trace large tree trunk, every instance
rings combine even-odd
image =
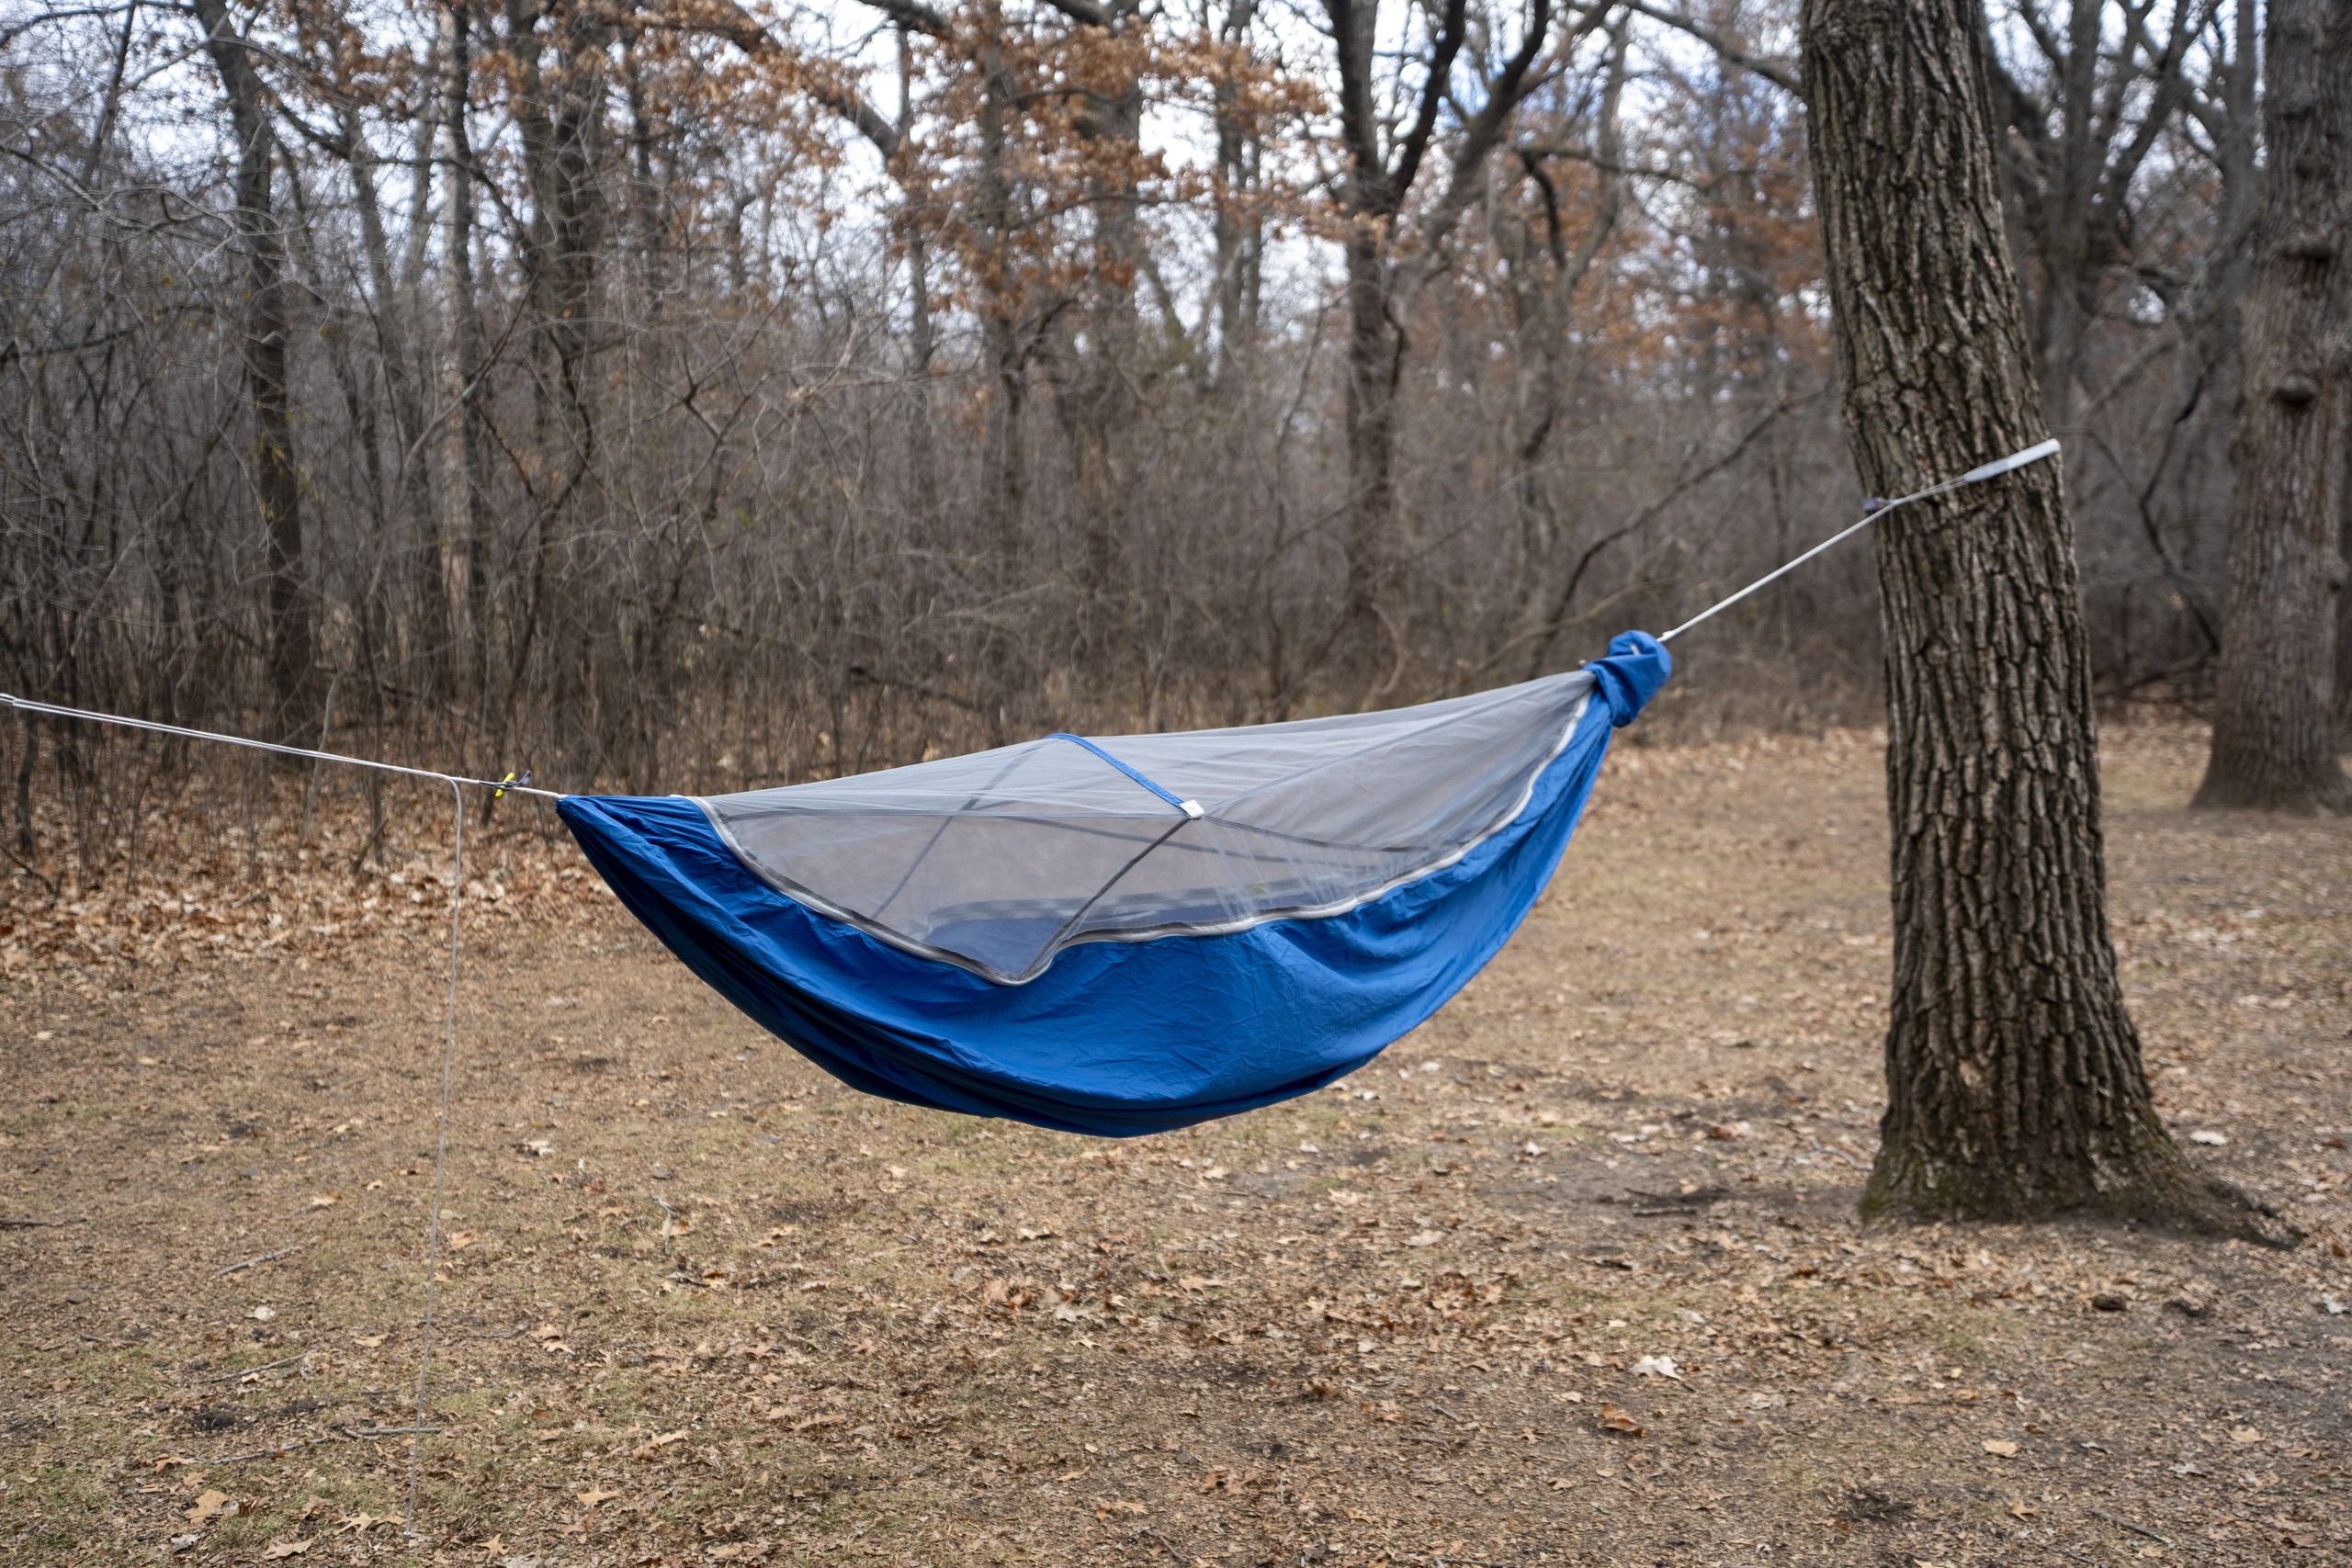
[[[2272,0],[2267,11],[2264,201],[2245,306],[2241,374],[2231,446],[2235,476],[2215,716],[2208,770],[2193,805],[2311,813],[2352,810],[2352,787],[2338,761],[2333,707],[2347,480],[2352,479],[2352,0]]]
[[[2048,462],[1887,517],[1875,538],[1885,622],[1894,957],[1883,1145],[1864,1200],[1865,1213],[2008,1219],[2086,1210],[2249,1232],[2253,1224],[2192,1168],[2154,1112],[2107,928],[2095,728],[2072,534],[2056,465]],[[2046,433],[2002,220],[1978,0],[1805,0],[1802,17],[1811,149],[1842,364],[1849,438],[1864,484],[1880,494],[1900,493],[2041,440]]]
[[[235,223],[247,255],[246,313],[243,330],[247,391],[254,424],[253,482],[264,523],[267,669],[272,709],[269,728],[278,739],[302,743],[311,736],[314,649],[311,606],[302,581],[300,482],[291,444],[287,362],[291,295],[284,231],[273,205],[273,176],[277,148],[262,83],[222,0],[196,0],[208,52],[222,81],[238,152]]]

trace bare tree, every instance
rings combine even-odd
[[[252,487],[267,532],[266,589],[272,732],[282,739],[300,740],[312,733],[317,718],[311,710],[313,660],[312,612],[304,578],[301,492],[291,436],[287,353],[292,301],[285,234],[272,195],[278,144],[273,130],[270,96],[223,0],[197,0],[205,47],[221,81],[237,158],[234,222],[246,255],[247,283],[243,333],[246,387],[254,430]]]
[[[1453,75],[1471,27],[1466,0],[1448,0],[1433,13],[1418,85],[1411,91],[1401,133],[1384,109],[1378,69],[1380,26],[1378,0],[1325,0],[1324,9],[1336,57],[1339,128],[1347,163],[1339,181],[1346,270],[1346,421],[1350,486],[1346,615],[1362,631],[1385,619],[1394,646],[1398,626],[1388,604],[1398,587],[1396,529],[1396,386],[1407,344],[1400,314],[1410,288],[1404,276],[1403,218],[1454,86]],[[1550,0],[1532,0],[1517,46],[1482,85],[1484,93],[1455,143],[1450,185],[1422,217],[1417,261],[1431,257],[1450,232],[1494,148],[1501,141],[1548,41],[1553,17]],[[1400,645],[1377,691],[1392,689],[1403,660]]]
[[[2096,734],[2070,522],[2055,467],[2044,464],[1889,517],[1875,535],[1887,640],[1888,787],[1894,841],[1894,976],[1886,1049],[1889,1105],[1864,1204],[1870,1213],[2018,1218],[2079,1210],[2255,1232],[2190,1166],[2154,1110],[2107,928]],[[1806,0],[1802,26],[1809,128],[1854,456],[1866,483],[1883,494],[1905,491],[2042,439],[2045,426],[2003,223],[1981,15],[1975,0]]]
[[[2196,806],[2306,812],[2352,811],[2352,786],[2338,760],[2333,701],[2340,600],[2346,583],[2342,540],[2352,493],[2352,0],[2270,0],[2267,17],[2264,198],[2245,312],[2244,362],[2232,446],[2238,477],[2231,520],[2227,587],[2211,754]]]

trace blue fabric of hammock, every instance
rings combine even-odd
[[[700,802],[684,797],[566,796],[558,808],[593,863],[630,911],[699,976],[769,1031],[852,1088],[899,1101],[1088,1134],[1127,1136],[1181,1127],[1306,1094],[1352,1071],[1431,1015],[1497,953],[1549,882],[1597,778],[1613,728],[1630,722],[1668,677],[1670,659],[1653,637],[1624,633],[1590,666],[1594,689],[1560,748],[1533,775],[1519,810],[1451,862],[1336,914],[1266,919],[1236,931],[1079,942],[1055,950],[1035,975],[1012,985],[897,943],[779,889],[747,863]]]

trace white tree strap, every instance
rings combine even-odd
[[[1891,502],[1867,501],[1863,518],[1664,634],[1657,639],[1663,644],[1741,601],[1865,528],[1889,512],[1924,499],[2003,475],[2060,452],[2062,443],[2052,438]]]

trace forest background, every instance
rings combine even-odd
[[[1582,661],[1624,626],[1663,630],[1854,514],[1786,0],[1697,4],[1001,0],[943,9],[907,0],[798,8],[721,0],[205,0],[36,6],[0,6],[0,690],[492,775],[528,765],[550,787],[704,791],[854,772],[1037,734],[1260,722],[1493,686]],[[2257,6],[2218,0],[1996,0],[1988,16],[2012,232],[2050,425],[2064,439],[2098,689],[2109,701],[2199,701],[2216,654],[2238,331],[2261,164]],[[1694,632],[1658,719],[1689,729],[1871,721],[1880,701],[1875,587],[1855,549]],[[104,881],[198,766],[178,744],[25,723],[4,737],[18,879]]]

